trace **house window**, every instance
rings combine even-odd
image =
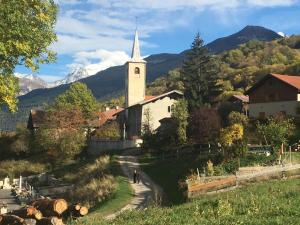
[[[171,110],[171,106],[168,106],[168,111],[170,114]]]
[[[139,67],[135,67],[135,74],[138,75],[140,74],[140,68]]]

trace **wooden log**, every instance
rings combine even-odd
[[[80,206],[82,205],[80,203],[76,203],[78,204],[72,205],[63,213],[63,217],[66,218],[73,218],[73,219],[84,216],[88,214],[88,208],[84,206]]]
[[[18,210],[15,210],[10,213],[11,215],[15,215],[25,219],[26,218],[30,218],[40,220],[43,216],[41,212],[34,207],[32,206],[28,206],[30,207],[25,207]]]
[[[66,201],[63,199],[40,199],[35,201],[30,205],[41,211],[42,215],[46,217],[50,217],[55,216],[53,217],[58,217],[64,212],[68,209],[68,205]]]
[[[44,218],[40,219],[42,220],[37,221],[37,224],[35,225],[64,225],[63,221],[62,220],[62,219],[55,217],[46,217]]]
[[[2,214],[4,215],[0,215],[0,225],[26,225],[25,220],[17,216],[13,215]]]
[[[84,206],[82,206],[79,211],[79,214],[82,216],[84,216],[88,214],[88,208]]]
[[[78,203],[74,205],[75,210],[78,210],[76,211],[80,210],[81,206],[81,205],[82,204]]]

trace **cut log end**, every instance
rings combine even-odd
[[[54,211],[58,213],[59,214],[61,214],[68,209],[68,205],[66,201],[63,199],[56,199],[53,206],[54,207]]]
[[[74,207],[75,209],[75,210],[79,211],[81,207],[81,205],[82,204],[78,203],[77,204],[76,203]]]
[[[80,215],[83,216],[87,215],[88,213],[88,208],[84,206],[82,206],[79,211]]]

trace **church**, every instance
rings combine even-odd
[[[147,62],[143,60],[141,56],[138,35],[138,30],[135,34],[131,58],[126,64],[125,79],[125,108],[116,114],[117,120],[119,122],[122,132],[123,139],[135,140],[140,138],[142,134],[143,124],[147,123],[152,128],[150,129],[155,130],[161,126],[160,121],[166,118],[170,118],[174,104],[184,95],[180,91],[174,90],[162,94],[157,96],[146,96],[146,66]]]

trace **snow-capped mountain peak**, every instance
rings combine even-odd
[[[37,76],[31,74],[27,74],[15,73],[15,75],[19,80],[20,91],[19,95],[23,95],[35,89],[42,88],[47,88],[48,86],[48,85],[44,80]]]
[[[55,83],[50,84],[52,87],[59,86],[59,85],[71,83],[76,81],[87,77],[90,76],[90,75],[87,70],[83,67],[74,67],[72,70],[64,79],[53,82]]]

